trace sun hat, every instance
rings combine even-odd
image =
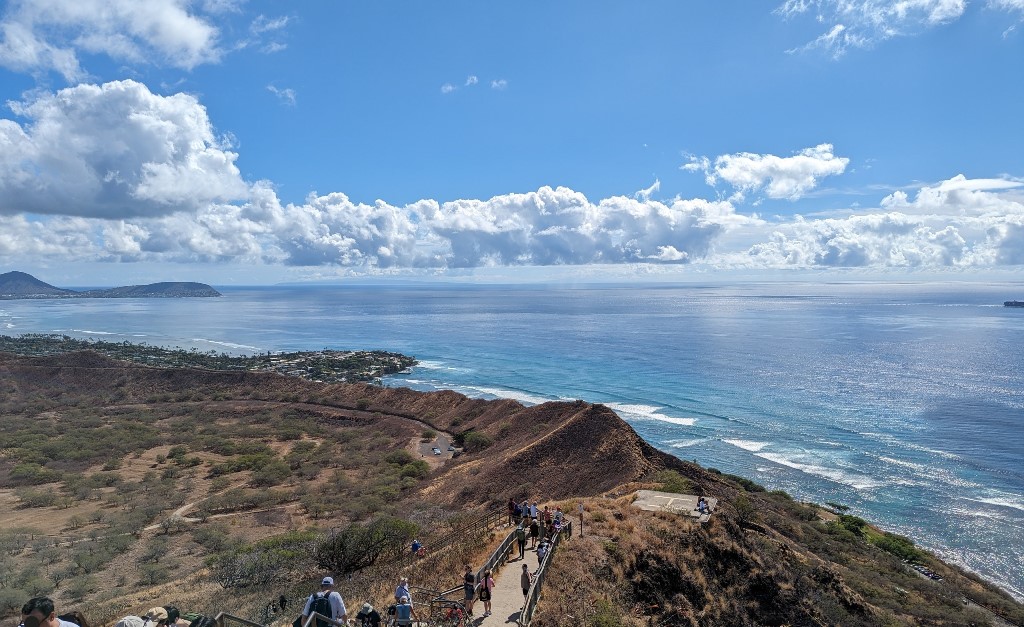
[[[147,612],[145,616],[145,627],[152,627],[167,620],[168,614],[166,610],[162,607],[154,607]]]

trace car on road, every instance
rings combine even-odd
[[[441,449],[437,447],[433,447],[432,450],[433,454],[436,455],[441,455],[442,453]]]

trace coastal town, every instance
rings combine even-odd
[[[52,334],[26,334],[16,337],[0,335],[0,351],[29,356],[47,356],[79,351],[93,351],[109,357],[152,367],[267,372],[272,372],[322,383],[357,382],[371,382],[414,366],[418,362],[414,358],[397,353],[382,351],[348,351],[325,349],[316,351],[266,352],[249,355],[230,355],[213,351],[202,352],[195,348],[187,349],[179,347],[168,348],[139,343],[76,339],[66,335]]]

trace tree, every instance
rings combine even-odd
[[[381,517],[365,525],[354,523],[339,532],[332,533],[317,543],[314,550],[314,557],[319,567],[325,570],[343,574],[355,572],[371,565],[381,558],[396,556],[405,550],[418,531],[418,526],[413,523],[392,517]]]

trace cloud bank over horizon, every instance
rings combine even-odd
[[[824,176],[841,176],[850,161],[827,143],[795,151],[789,158],[743,152],[714,157],[691,157],[683,169],[704,173],[709,186],[725,181],[735,192],[729,199],[654,199],[659,183],[637,193],[594,200],[568,187],[548,187],[484,199],[422,200],[399,207],[380,200],[370,204],[352,201],[345,193],[309,194],[303,203],[282,203],[271,181],[244,181],[235,163],[239,156],[216,132],[203,105],[191,94],[158,95],[134,80],[95,85],[83,84],[9,104],[23,122],[0,118],[0,246],[0,256],[9,262],[57,257],[81,261],[215,262],[303,267],[333,266],[365,271],[606,264],[689,264],[725,269],[832,268],[980,268],[1024,264],[1024,183],[1007,178],[969,179],[961,175],[908,192],[896,191],[880,199],[878,206],[824,219],[800,216],[766,218],[738,209],[747,194],[763,194],[769,198],[795,200],[813,190]]]

